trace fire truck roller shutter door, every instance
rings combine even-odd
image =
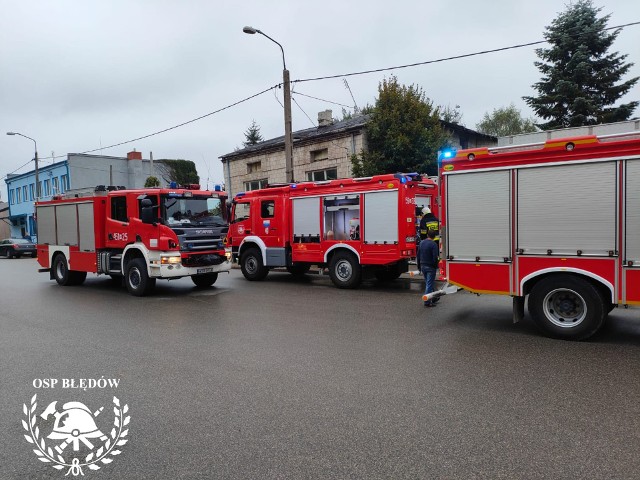
[[[626,216],[625,221],[625,259],[627,262],[631,261],[635,264],[640,263],[640,159],[627,160],[626,171],[626,205],[625,212]]]
[[[518,170],[518,249],[522,249],[525,253],[544,254],[549,250],[558,255],[575,255],[578,248],[585,255],[591,254],[608,255],[608,251],[616,251],[616,162],[600,162],[602,163],[550,166]]]
[[[79,231],[80,235],[79,242],[79,247],[80,251],[95,251],[95,241],[94,218],[94,206],[93,201],[89,203],[84,203],[78,204],[78,209]]]
[[[56,205],[58,244],[63,245],[79,246],[78,230],[77,204],[64,204]]]
[[[398,190],[389,190],[387,191],[373,192],[364,194],[364,221],[362,228],[364,231],[364,241],[370,243],[393,243],[398,241],[398,227],[396,219],[398,216]]]
[[[55,206],[37,206],[37,213],[38,237],[38,244],[46,244],[57,245],[55,219]]]
[[[302,239],[320,235],[320,197],[310,197],[308,198],[296,198],[292,200],[293,218],[293,231],[294,239]]]
[[[447,228],[448,254],[459,260],[474,260],[477,256],[482,260],[502,261],[506,257],[511,257],[510,226],[510,171],[495,171],[446,175],[447,189]]]

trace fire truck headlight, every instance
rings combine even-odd
[[[170,264],[177,264],[181,263],[181,257],[177,256],[162,256],[161,259],[161,264],[165,265]]]

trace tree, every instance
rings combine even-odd
[[[257,144],[263,141],[263,138],[260,133],[260,128],[257,124],[255,120],[253,120],[250,126],[244,134],[245,136],[245,142],[243,142],[243,146],[246,147]]]
[[[149,176],[146,180],[144,186],[145,188],[158,187],[160,186],[160,182],[158,178],[154,176]]]
[[[180,185],[196,184],[200,181],[194,161],[179,159],[163,159],[156,161],[157,169],[165,183],[175,182]]]
[[[437,174],[437,152],[447,144],[448,136],[441,126],[438,109],[426,97],[421,87],[400,85],[393,75],[379,84],[379,95],[371,111],[367,127],[367,149],[351,158],[354,176],[366,176],[384,173],[407,172],[417,172],[431,174]]]
[[[483,117],[482,121],[476,125],[476,129],[482,133],[499,137],[519,134],[524,133],[535,132],[537,129],[533,120],[529,118],[523,118],[520,112],[512,102],[508,107],[503,107],[496,109],[490,114],[486,112]]]
[[[551,47],[536,49],[536,53],[543,61],[534,63],[542,74],[542,79],[532,86],[538,93],[537,97],[528,96],[523,98],[539,117],[548,121],[537,125],[544,129],[589,125],[627,120],[638,105],[638,100],[614,107],[613,105],[637,83],[639,76],[622,82],[622,77],[627,74],[633,63],[624,63],[628,55],[607,52],[619,34],[620,28],[610,33],[606,29],[610,14],[598,19],[598,13],[603,9],[594,7],[591,0],[579,0],[566,8],[546,29],[544,36]]]

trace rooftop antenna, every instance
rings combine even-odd
[[[347,80],[344,77],[343,80],[345,86],[349,92],[352,98],[354,105],[354,114],[357,114],[359,110],[356,103],[354,96],[351,90]]]

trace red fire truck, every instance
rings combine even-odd
[[[226,258],[223,240],[228,230],[225,212],[226,193],[215,191],[201,191],[198,184],[185,188],[162,188],[127,190],[121,188],[100,186],[88,194],[65,194],[36,204],[38,231],[37,257],[42,269],[61,285],[75,285],[83,283],[88,272],[108,275],[119,281],[123,279],[128,291],[135,296],[142,296],[152,292],[157,279],[173,279],[189,276],[197,286],[211,286],[217,279],[218,273],[231,270],[231,261]]]
[[[416,174],[388,174],[364,178],[346,179],[281,185],[237,194],[234,198],[229,238],[234,258],[238,259],[244,276],[249,280],[263,280],[272,267],[286,267],[292,274],[303,274],[313,265],[328,267],[331,280],[339,288],[356,288],[364,277],[371,273],[381,281],[395,279],[408,270],[408,259],[415,257],[416,245],[416,206],[428,206],[433,209],[436,205],[437,187],[435,183]]]
[[[451,284],[471,292],[509,295],[513,297],[514,323],[524,316],[524,299],[528,295],[528,310],[535,323],[549,336],[567,339],[585,339],[599,330],[613,306],[640,304],[640,134],[631,135],[601,137],[589,136],[549,140],[544,144],[461,150],[450,158],[440,159],[442,273]],[[450,287],[445,291],[436,292],[435,296],[452,292]]]

